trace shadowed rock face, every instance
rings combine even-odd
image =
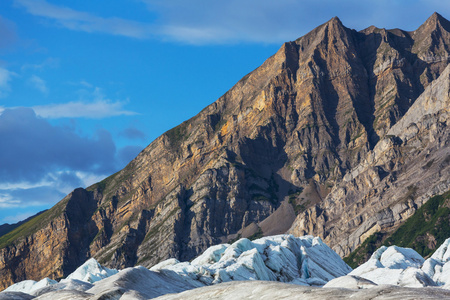
[[[243,78],[223,96],[192,118],[160,136],[145,149],[123,170],[84,190],[76,190],[53,208],[0,239],[0,275],[3,287],[24,279],[55,278],[67,275],[91,255],[109,267],[120,268],[138,264],[149,266],[170,257],[188,261],[210,245],[256,234],[292,232],[296,234],[311,233],[321,236],[342,255],[346,254],[361,242],[372,228],[391,227],[404,219],[430,194],[445,187],[436,188],[434,169],[428,169],[428,181],[423,181],[404,202],[399,193],[412,184],[405,184],[417,170],[409,165],[419,165],[417,158],[424,159],[443,154],[446,150],[444,121],[432,127],[433,121],[425,121],[410,140],[391,137],[388,131],[409,111],[416,100],[434,80],[442,74],[448,62],[450,41],[449,22],[436,13],[414,32],[380,29],[372,27],[359,32],[346,28],[336,17],[295,41],[286,43],[260,67]],[[406,207],[394,208],[389,206],[396,201]],[[398,131],[415,133],[415,129],[402,128]],[[445,157],[435,163],[445,164]],[[369,226],[375,222],[379,227]]]

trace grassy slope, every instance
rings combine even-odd
[[[359,247],[343,260],[353,268],[365,262],[376,249],[383,245],[387,246],[394,245],[411,248],[415,250],[424,257],[428,256],[448,238],[450,237],[450,190],[442,195],[439,195],[431,198],[421,207],[403,224],[394,232],[388,233],[378,232],[372,235]]]
[[[10,245],[22,238],[30,235],[36,232],[57,217],[62,213],[68,200],[69,199],[64,199],[50,209],[38,215],[20,226],[0,237],[0,249]]]
[[[46,210],[39,212],[36,214],[22,221],[18,222],[14,224],[10,224],[6,223],[7,224],[0,225],[0,237],[1,237],[11,231],[18,227],[34,218],[41,214],[45,212]]]

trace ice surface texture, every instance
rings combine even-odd
[[[426,260],[420,256],[417,252],[412,249],[393,246],[387,247],[383,246],[373,253],[371,257],[368,261],[352,271],[349,275],[361,277],[369,280],[377,284],[387,284],[411,287],[442,286],[446,288],[446,285],[450,286],[450,251],[449,247],[450,243],[450,237],[439,247],[431,257]]]
[[[89,260],[65,279],[58,282],[46,278],[38,282],[30,280],[23,281],[12,286],[0,294],[0,299],[107,299],[148,299],[164,295],[169,299],[182,299],[178,297],[191,295],[199,299],[212,288],[219,293],[225,288],[226,293],[244,293],[240,288],[250,290],[244,292],[259,293],[265,289],[272,289],[266,293],[284,294],[293,296],[306,295],[314,295],[318,297],[342,294],[369,299],[381,291],[394,298],[410,293],[412,297],[436,298],[449,296],[450,280],[450,239],[446,240],[431,257],[425,260],[414,250],[395,246],[379,248],[366,263],[352,271],[339,256],[318,238],[307,236],[297,238],[291,235],[279,235],[255,240],[241,239],[232,244],[224,244],[211,247],[191,262],[180,262],[175,259],[166,260],[149,269],[140,266],[119,271],[106,268],[93,259]],[[404,289],[411,287],[427,287],[439,286],[443,289]],[[241,284],[237,282],[250,280],[255,284]],[[370,289],[364,293],[354,292],[361,289]],[[276,281],[291,283],[291,285],[282,285]],[[317,286],[324,286],[324,291],[317,290]],[[213,285],[219,288],[208,287]]]
[[[254,241],[243,238],[230,245],[224,244],[211,247],[191,262],[179,262],[172,260],[165,261],[151,268],[154,271],[170,270],[180,275],[196,279],[206,285],[236,280],[260,280],[289,282],[304,285],[323,285],[330,280],[347,274],[352,270],[340,257],[319,238],[311,236],[306,236],[297,238],[292,235],[280,235],[261,238]]]

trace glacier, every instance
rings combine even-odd
[[[450,237],[438,248],[430,258],[425,259],[412,249],[393,246],[388,247],[383,246],[376,250],[368,261],[349,273],[352,276],[357,276],[371,281],[378,285],[385,284],[410,287],[416,287],[439,286],[443,288],[450,288]]]
[[[45,278],[37,282],[37,281],[32,280],[25,280],[17,283],[11,286],[4,290],[6,292],[21,292],[31,294],[36,291],[40,289],[57,283],[57,281],[47,278]]]
[[[275,295],[287,294],[291,297],[302,295],[310,295],[311,299],[337,296],[366,298],[382,290],[395,299],[398,295],[413,295],[410,297],[436,299],[450,297],[450,238],[443,243],[429,259],[425,259],[412,249],[393,246],[387,247],[383,246],[376,250],[367,262],[353,270],[330,248],[320,238],[311,236],[295,237],[291,235],[276,235],[251,241],[245,237],[231,244],[222,244],[210,247],[199,256],[190,262],[181,262],[172,258],[159,263],[149,269],[141,266],[117,270],[103,267],[93,258],[88,260],[71,274],[58,282],[47,277],[39,281],[27,280],[15,284],[0,293],[0,299],[93,299],[152,299],[158,297],[162,299],[183,299],[182,295],[204,300],[204,295],[212,291],[218,295],[225,289],[226,293],[239,295],[238,291],[244,294],[252,292],[255,297],[263,291]],[[359,290],[367,290],[366,294],[355,292]]]
[[[93,283],[100,280],[104,279],[118,273],[118,270],[114,269],[110,269],[102,266],[93,258],[89,258],[84,264],[79,267],[72,273],[64,279],[60,280],[63,282],[71,280],[79,280],[84,282]]]
[[[182,276],[192,277],[207,285],[230,281],[249,280],[255,280],[278,281],[303,285],[321,286],[330,280],[348,273],[352,270],[340,257],[319,238],[311,236],[297,237],[290,235],[280,235],[261,238],[253,241],[243,238],[230,245],[224,244],[211,247],[191,262],[179,262],[172,260],[164,261],[149,270],[163,272],[168,269]]]

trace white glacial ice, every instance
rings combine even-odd
[[[366,263],[352,271],[339,256],[318,238],[310,236],[296,237],[289,235],[278,235],[251,241],[244,238],[233,243],[212,246],[191,262],[181,262],[175,259],[169,259],[158,264],[149,269],[140,266],[119,271],[103,267],[94,259],[88,260],[70,275],[59,282],[47,278],[38,282],[27,280],[11,286],[0,294],[0,299],[32,299],[87,299],[96,298],[127,299],[146,299],[212,285],[229,286],[224,282],[256,280],[261,280],[261,284],[254,285],[258,290],[263,286],[268,287],[268,281],[279,281],[291,284],[287,286],[324,286],[329,291],[323,293],[332,295],[339,291],[343,293],[344,290],[334,288],[345,288],[349,291],[370,288],[367,296],[388,290],[397,293],[403,293],[414,290],[395,290],[401,287],[423,287],[440,285],[443,289],[450,288],[450,239],[446,240],[430,258],[425,260],[414,250],[395,246],[379,248]],[[424,295],[437,290],[423,290]],[[395,285],[398,287],[389,287],[384,284]],[[355,293],[355,297],[366,295]],[[314,290],[318,295],[322,292]]]
[[[218,245],[208,248],[204,253],[191,262],[184,262],[180,263],[173,260],[163,262],[150,269],[154,271],[172,271],[180,275],[195,279],[207,285],[235,280],[262,280],[286,282],[304,285],[323,285],[330,280],[348,273],[352,270],[337,254],[317,237],[307,236],[297,238],[291,235],[280,235],[261,238],[253,241],[243,238],[230,245],[226,244]]]
[[[424,263],[425,259],[412,249],[393,246],[388,247],[382,246],[372,254],[371,258],[368,261],[352,271],[349,275],[358,276],[369,280],[379,285],[383,284],[387,284],[411,287],[415,287],[434,286],[435,284],[428,274],[420,269]]]
[[[435,281],[437,285],[442,285],[446,288],[450,288],[450,238],[445,240],[443,244],[435,251],[433,255],[424,262],[422,269],[425,273]]]
[[[94,258],[91,258],[84,263],[84,264],[79,267],[65,279],[61,280],[61,282],[74,279],[90,283],[94,283],[95,282],[111,276],[117,273],[119,270],[111,269],[107,268],[100,265]]]
[[[109,269],[100,265],[94,258],[91,258],[78,268],[66,278],[61,280],[59,283],[57,281],[47,278],[45,278],[37,282],[33,280],[25,280],[12,285],[5,290],[5,292],[21,292],[32,295],[39,295],[44,293],[48,293],[52,291],[63,290],[84,291],[92,287],[92,283],[96,282],[113,275],[117,273],[118,271],[114,269]]]
[[[8,292],[21,292],[29,294],[31,294],[35,291],[40,289],[51,285],[57,283],[57,281],[47,278],[45,278],[37,282],[37,281],[32,280],[25,280],[17,283],[10,286],[6,289],[3,291]]]
[[[198,281],[180,276],[170,276],[170,274],[155,272],[141,266],[124,269],[112,276],[100,281],[96,282],[92,288],[85,292],[96,295],[96,299],[148,299],[170,293],[176,293],[202,286]]]

